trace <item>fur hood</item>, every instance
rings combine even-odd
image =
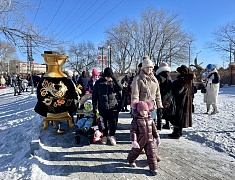
[[[155,74],[157,75],[164,71],[172,72],[171,71],[171,67],[167,66],[163,66],[163,67],[158,68]]]

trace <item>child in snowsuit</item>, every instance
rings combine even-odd
[[[84,113],[84,117],[79,120],[78,121],[77,123],[78,129],[84,131],[82,132],[87,132],[91,127],[93,123],[94,120],[93,115],[93,109],[92,102],[91,100],[87,100],[84,104],[84,108],[83,113]]]
[[[154,139],[156,139],[156,143],[158,147],[161,143],[159,134],[158,134],[156,126],[154,121],[151,117],[151,112],[150,112],[153,108],[153,106],[152,102],[148,100],[149,101],[143,102],[145,101],[139,101],[139,102],[135,100],[132,105],[133,115],[134,117],[131,123],[130,132],[130,139],[132,143],[132,148],[128,155],[127,159],[131,167],[136,167],[136,166],[135,162],[137,158],[141,153],[141,152],[144,148],[146,154],[148,163],[150,170],[153,174],[153,175],[157,175],[157,171],[158,167],[157,164],[157,160],[154,142]]]

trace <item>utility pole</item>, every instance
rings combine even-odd
[[[109,67],[112,68],[111,65],[111,53],[112,47],[110,46],[108,46],[109,54],[109,59],[108,57],[109,61]]]
[[[27,34],[26,37],[26,46],[27,50],[26,48],[27,56],[27,74],[29,73],[28,71],[30,71],[31,83],[31,93],[33,94],[34,85],[32,75],[33,77],[32,64],[33,60],[32,53],[32,38],[30,34]]]

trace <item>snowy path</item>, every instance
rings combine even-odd
[[[129,123],[131,120],[128,113],[120,114],[120,122],[117,137],[118,143],[116,147],[111,146],[93,145],[80,147],[73,142],[73,130],[68,128],[66,135],[57,135],[50,126],[47,131],[42,131],[42,117],[35,113],[33,109],[36,103],[36,95],[28,92],[20,96],[13,96],[12,88],[0,92],[0,165],[0,179],[5,180],[16,179],[77,179],[115,179],[119,178],[124,179],[153,179],[147,171],[146,156],[140,155],[138,163],[141,168],[131,169],[125,165],[125,159],[130,149],[129,134]],[[202,100],[202,94],[198,93],[195,97],[195,114],[193,114],[193,128],[184,130],[184,137],[179,140],[168,139],[167,135],[172,131],[166,130],[161,131],[162,144],[158,151],[163,160],[159,164],[159,174],[157,179],[192,179],[235,179],[234,171],[235,169],[235,123],[234,119],[235,99],[235,87],[225,87],[220,90],[218,103],[219,113],[215,115],[208,115],[202,114],[205,110],[205,105]],[[35,151],[35,156],[30,156],[30,141],[40,139],[42,144],[39,151]]]

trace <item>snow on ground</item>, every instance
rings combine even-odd
[[[206,110],[206,106],[203,102],[203,94],[201,94],[199,90],[195,97],[194,102],[195,106],[195,112],[193,115],[193,128],[188,128],[186,131],[188,135],[188,138],[201,143],[206,146],[210,147],[218,151],[224,152],[235,158],[235,111],[234,113],[235,107],[235,87],[224,86],[226,87],[221,88],[219,92],[218,103],[218,107],[219,113],[214,115],[203,114]],[[212,112],[212,106],[211,109]]]
[[[38,140],[42,127],[42,118],[34,112],[34,107],[37,101],[35,94],[31,94],[31,92],[25,92],[19,96],[13,96],[13,88],[8,87],[6,90],[0,90],[0,162],[0,179],[8,180],[9,179],[30,179],[32,170],[37,162],[30,153],[30,144],[32,140]],[[206,106],[203,102],[203,95],[199,91],[195,96],[194,102],[195,106],[195,112],[193,115],[193,127],[184,130],[187,139],[197,142],[205,147],[209,147],[217,151],[222,152],[234,158],[235,158],[235,120],[234,122],[235,114],[234,112],[235,108],[235,86],[226,86],[220,89],[218,100],[218,107],[219,113],[214,115],[203,114],[206,110]],[[41,173],[39,169],[37,173]]]

